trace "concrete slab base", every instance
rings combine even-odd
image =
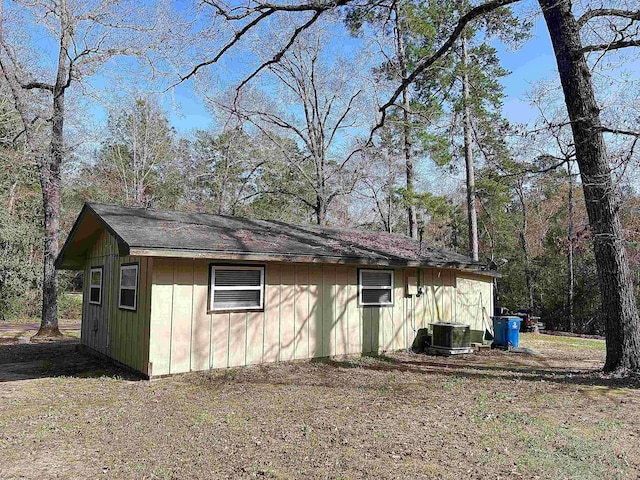
[[[471,348],[463,348],[449,349],[441,347],[435,347],[431,346],[426,349],[426,353],[430,355],[441,355],[446,356],[462,354],[466,354],[473,353],[474,350]]]

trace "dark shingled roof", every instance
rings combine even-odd
[[[64,256],[80,223],[87,214],[96,215],[106,229],[117,238],[121,252],[133,255],[168,256],[178,255],[208,258],[227,258],[240,259],[375,265],[397,265],[449,267],[480,271],[485,269],[484,265],[463,255],[432,247],[403,235],[372,231],[288,224],[276,221],[255,220],[244,218],[191,212],[164,211],[99,204],[86,204],[77,221],[57,261],[58,267],[65,268]]]

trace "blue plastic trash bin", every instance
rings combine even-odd
[[[499,316],[495,317],[492,317],[495,337],[493,342],[493,346],[503,348],[517,348],[519,340],[520,321],[521,321],[520,317],[508,316]]]
[[[517,348],[519,341],[519,335],[521,319],[518,317],[509,317],[508,324],[505,330],[506,338],[506,343],[508,347],[513,348]]]

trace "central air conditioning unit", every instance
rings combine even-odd
[[[432,325],[432,343],[429,349],[429,353],[434,354],[447,355],[464,354],[473,352],[470,343],[471,338],[470,325],[466,324],[446,323],[436,323]]]

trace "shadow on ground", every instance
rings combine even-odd
[[[515,355],[509,355],[499,352],[454,358],[402,353],[388,355],[372,355],[354,359],[340,360],[325,358],[311,361],[341,370],[356,368],[381,372],[397,372],[431,376],[476,379],[515,380],[529,382],[545,382],[581,386],[594,386],[609,389],[629,388],[640,389],[640,377],[620,378],[604,375],[598,370],[574,370],[554,365],[542,356],[532,360]],[[50,342],[19,344],[0,344],[0,382],[64,376],[81,378],[105,376],[130,380],[140,380],[140,376],[105,359],[95,357],[79,349],[80,345],[76,338],[66,337]],[[295,383],[295,377],[288,380]]]
[[[115,377],[130,380],[137,380],[141,378],[134,373],[105,360],[90,355],[79,350],[80,343],[76,338],[66,337],[62,339],[44,342],[19,344],[20,343],[0,344],[0,382],[64,376],[84,378],[91,377]]]
[[[538,365],[532,365],[527,362],[520,362],[519,357],[514,354],[509,357],[501,353],[500,364],[495,365],[488,362],[482,363],[484,359],[492,358],[488,355],[475,355],[471,357],[463,357],[452,360],[442,357],[438,357],[421,354],[410,355],[416,359],[409,360],[402,358],[385,357],[378,362],[359,362],[330,360],[325,363],[336,368],[352,368],[356,366],[367,370],[408,373],[427,375],[434,374],[453,377],[474,379],[478,378],[552,383],[604,387],[614,389],[625,388],[640,389],[640,376],[622,378],[610,375],[605,375],[599,370],[577,370],[553,367],[545,364],[544,359],[537,360]]]

